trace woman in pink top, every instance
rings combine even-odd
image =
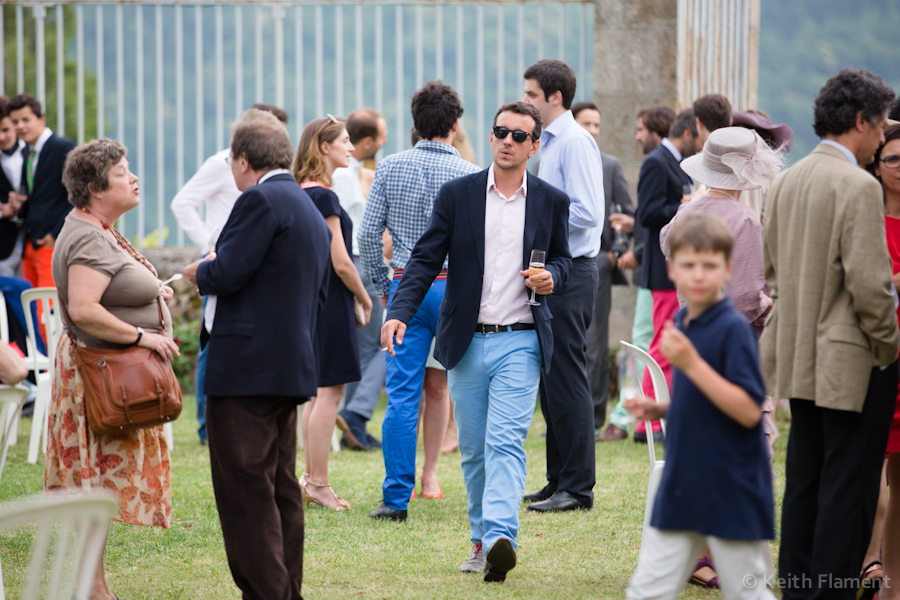
[[[667,236],[674,222],[686,213],[699,212],[713,214],[723,219],[733,232],[734,244],[731,255],[732,275],[723,290],[736,307],[754,327],[758,339],[762,332],[766,317],[772,306],[769,287],[765,284],[763,265],[763,227],[755,211],[739,201],[743,191],[760,189],[764,192],[783,167],[783,158],[781,153],[770,148],[756,131],[739,127],[727,127],[714,130],[704,145],[702,152],[681,161],[681,168],[696,182],[708,186],[708,194],[681,205],[672,220],[660,232],[660,246],[665,255],[669,255]],[[766,434],[770,461],[773,455],[773,446],[777,433],[774,417],[774,402],[768,395],[761,406],[764,433]],[[715,567],[704,552],[690,581],[706,587],[718,587],[716,577],[708,578]]]

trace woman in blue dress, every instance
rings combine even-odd
[[[344,392],[344,384],[361,380],[359,351],[355,329],[368,323],[372,308],[371,300],[352,261],[352,221],[341,205],[337,195],[331,190],[333,170],[347,167],[353,148],[343,122],[332,116],[310,121],[304,129],[292,169],[294,176],[310,197],[325,219],[332,233],[331,255],[332,267],[329,274],[328,298],[317,324],[318,393],[305,407],[301,425],[304,442],[306,470],[300,480],[305,500],[338,511],[349,509],[351,505],[333,493],[328,478],[328,458],[338,405]],[[364,314],[360,324],[355,314],[354,301],[360,304]]]

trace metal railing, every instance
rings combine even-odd
[[[168,207],[175,193],[206,157],[227,146],[229,123],[255,101],[284,106],[291,118],[290,130],[296,145],[305,122],[326,113],[345,114],[357,107],[370,106],[382,113],[389,123],[388,154],[409,146],[409,96],[427,79],[444,79],[460,92],[467,110],[462,123],[469,133],[480,165],[489,162],[488,131],[496,106],[521,97],[523,69],[540,58],[561,58],[576,68],[579,84],[576,99],[591,98],[594,4],[588,0],[565,0],[551,4],[510,2],[445,4],[438,2],[334,2],[283,0],[226,5],[211,0],[105,1],[68,0],[60,3],[39,0],[32,2],[0,2],[0,82],[6,95],[28,90],[42,100],[50,114],[48,125],[59,131],[72,131],[71,118],[75,117],[77,143],[100,136],[116,137],[130,148],[130,160],[142,182],[143,202],[120,222],[124,234],[142,244],[184,245],[184,237]],[[67,74],[74,55],[76,114],[67,114]],[[48,107],[48,47],[55,62],[55,106]],[[97,108],[90,131],[86,111],[88,95]],[[67,19],[75,18],[74,34],[66,36]],[[6,55],[15,53],[15,79]],[[5,43],[13,28],[14,21],[15,49]],[[163,240],[165,230],[177,232]]]

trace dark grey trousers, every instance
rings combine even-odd
[[[598,272],[594,258],[576,258],[565,286],[545,299],[553,316],[551,321],[554,343],[550,372],[542,375],[540,386],[541,406],[547,426],[546,442],[548,491],[565,491],[592,506],[595,480],[595,446],[593,430],[593,408],[585,365],[585,343],[593,312],[597,288]]]
[[[598,271],[598,284],[590,326],[587,331],[586,352],[586,369],[591,392],[594,414],[593,426],[595,430],[603,427],[606,419],[608,390],[610,377],[609,358],[609,321],[611,306],[612,269],[607,253],[601,251],[596,260]]]
[[[386,363],[385,356],[381,351],[380,337],[384,310],[369,278],[364,274],[358,257],[352,257],[366,289],[373,303],[373,309],[369,324],[357,331],[362,379],[345,385],[344,400],[344,408],[370,421],[385,384],[386,374]]]

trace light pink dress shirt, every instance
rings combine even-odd
[[[505,325],[517,323],[533,323],[530,306],[526,304],[529,289],[525,286],[525,278],[518,273],[523,269],[523,243],[526,209],[527,175],[523,176],[522,184],[510,198],[506,198],[495,186],[494,169],[493,163],[488,171],[485,220],[484,273],[478,323]]]

